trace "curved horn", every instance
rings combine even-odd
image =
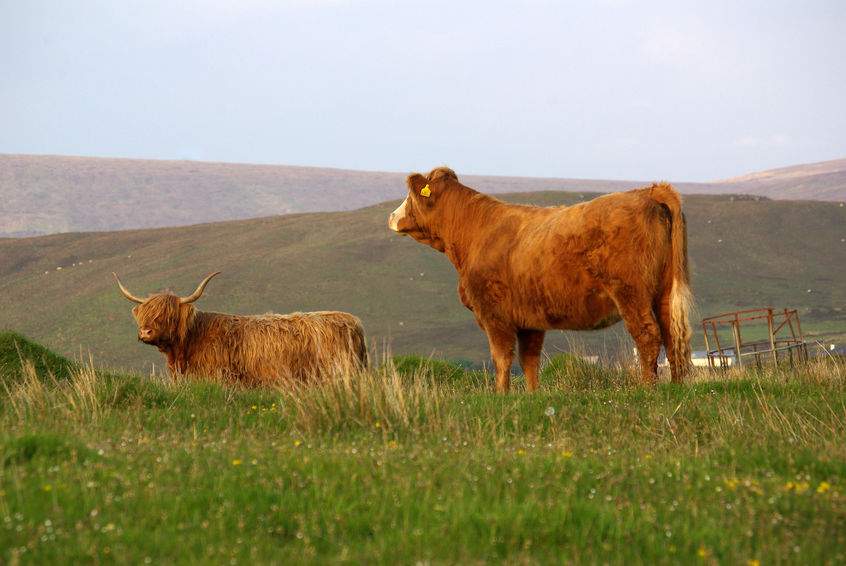
[[[210,274],[202,281],[194,292],[190,296],[186,297],[180,298],[180,304],[192,303],[199,299],[202,295],[206,286],[211,279],[215,276],[222,273],[218,271]]]
[[[113,275],[118,285],[120,290],[124,297],[133,302],[140,304],[145,302],[145,300],[137,297],[130,292],[122,283],[116,273],[113,272]]]

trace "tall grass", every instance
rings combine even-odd
[[[690,384],[640,388],[627,368],[606,369],[573,357],[547,362],[540,392],[493,393],[489,376],[426,358],[401,358],[373,370],[304,386],[246,389],[215,382],[178,381],[99,370],[89,360],[61,379],[24,361],[14,377],[4,376],[0,402],[0,561],[175,562],[325,563],[610,562],[616,563],[719,562],[833,563],[846,560],[846,377],[842,362],[823,359],[799,368],[698,373]]]
[[[278,389],[283,405],[290,407],[293,414],[293,426],[306,433],[315,433],[321,431],[336,431],[354,428],[377,426],[387,431],[398,429],[431,429],[443,424],[445,402],[454,392],[454,386],[437,382],[430,371],[425,367],[408,374],[399,373],[392,362],[380,368],[354,374],[347,374],[334,379],[293,387],[282,386]]]
[[[39,374],[32,360],[22,360],[20,377],[16,380],[0,380],[5,393],[4,402],[20,422],[51,412],[55,417],[82,422],[97,420],[101,415],[105,405],[98,389],[100,379],[92,361],[85,365],[80,365],[72,369],[68,378],[59,380],[53,373]]]

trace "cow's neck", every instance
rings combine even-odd
[[[168,343],[157,346],[158,350],[165,356],[168,369],[172,375],[175,375],[183,373],[183,369],[179,365],[178,347],[173,344]]]
[[[438,233],[444,245],[444,252],[459,271],[463,268],[467,252],[473,245],[476,239],[482,237],[486,227],[490,226],[497,210],[508,205],[496,199],[469,189],[468,193],[457,194],[456,202],[444,207],[445,211],[443,223]]]
[[[169,370],[175,374],[185,374],[189,371],[188,362],[190,355],[190,349],[194,340],[198,324],[203,317],[202,311],[195,311],[193,316],[188,324],[187,330],[183,336],[177,336],[174,342],[159,348],[162,353],[166,356]]]

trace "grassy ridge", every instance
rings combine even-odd
[[[537,394],[493,395],[486,374],[408,358],[371,373],[301,390],[238,390],[217,384],[175,383],[77,368],[69,380],[55,381],[29,369],[0,397],[0,560],[155,562],[272,562],[463,563],[480,561],[657,563],[686,562],[837,563],[846,559],[846,373],[833,362],[809,366],[799,373],[733,374],[728,381],[642,389],[629,386],[626,372],[595,379],[600,370],[563,361],[546,369],[545,387]]]
[[[212,282],[199,305],[200,309],[247,313],[332,309],[351,311],[360,317],[379,350],[387,342],[396,354],[419,353],[483,362],[488,358],[487,341],[457,297],[455,270],[443,254],[387,231],[386,219],[396,202],[350,212],[296,215],[178,228],[110,233],[72,234],[20,240],[0,240],[0,327],[19,329],[68,357],[91,351],[99,362],[149,373],[152,364],[162,365],[159,353],[138,343],[129,305],[117,292],[110,272],[117,271],[132,290],[142,295],[169,286],[181,293],[190,293],[205,274],[220,269],[224,273]],[[831,203],[739,200],[735,197],[688,197],[684,202],[689,225],[692,276],[699,314],[769,305],[801,308],[805,332],[831,341],[846,337],[846,279],[845,208]],[[598,353],[630,348],[621,324],[608,331],[588,333],[549,333],[547,354],[570,350],[573,340]],[[545,205],[570,204],[593,196],[574,193],[535,193],[509,196],[510,200]]]
[[[20,380],[25,372],[24,362],[28,362],[36,373],[42,375],[48,375],[58,378],[68,378],[77,364],[59,355],[19,334],[8,331],[0,332],[0,378],[7,380]]]

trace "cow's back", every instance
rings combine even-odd
[[[362,322],[352,314],[336,311],[317,311],[282,315],[270,314],[253,317],[242,317],[240,352],[243,358],[244,371],[251,379],[263,382],[288,381],[309,381],[334,377],[346,373],[355,372],[367,367],[367,349]]]

